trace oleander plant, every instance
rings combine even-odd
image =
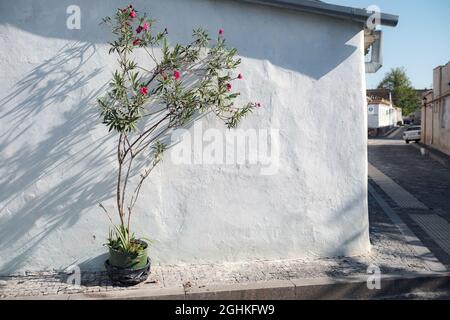
[[[148,238],[137,238],[132,231],[131,219],[143,184],[155,167],[162,161],[164,152],[169,146],[164,143],[162,138],[174,129],[186,126],[197,120],[204,115],[212,113],[229,128],[235,128],[244,117],[251,113],[254,108],[260,107],[259,103],[250,102],[239,107],[234,104],[240,93],[233,90],[233,81],[243,81],[242,74],[235,72],[241,62],[237,55],[237,50],[227,46],[223,29],[219,29],[215,39],[211,40],[207,32],[201,28],[194,30],[190,42],[186,45],[177,44],[169,46],[167,29],[156,31],[156,22],[130,5],[126,8],[118,8],[114,16],[104,18],[101,22],[111,28],[113,39],[110,43],[109,54],[117,55],[117,69],[113,74],[106,93],[97,99],[103,124],[117,137],[117,180],[115,198],[115,209],[118,219],[115,223],[112,214],[101,204],[112,225],[107,244],[109,248],[109,258],[105,264],[113,280],[123,283],[137,283],[145,279],[150,271],[150,260],[147,255],[147,249],[151,242]],[[136,51],[142,51],[146,59],[136,59]],[[139,175],[134,173],[136,168],[141,169]]]

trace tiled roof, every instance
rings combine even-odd
[[[380,100],[384,99],[389,101],[390,99],[390,90],[388,89],[371,89],[367,90],[367,97],[370,98]]]

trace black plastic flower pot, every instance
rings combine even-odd
[[[133,268],[122,268],[116,267],[111,265],[109,260],[105,260],[105,266],[109,277],[115,286],[116,285],[125,286],[129,286],[136,285],[142,282],[146,281],[150,273],[151,263],[150,259],[147,258],[147,262],[145,266],[139,269]]]

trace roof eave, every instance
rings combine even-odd
[[[305,0],[238,0],[238,1],[258,4],[287,9],[318,14],[364,23],[373,15],[373,12],[365,10],[365,9],[342,6],[315,1]],[[393,27],[397,26],[399,20],[399,16],[384,13],[380,13],[380,24]]]

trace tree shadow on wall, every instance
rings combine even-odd
[[[258,70],[269,78],[273,76],[270,65],[276,66],[305,75],[315,80],[319,80],[337,67],[357,51],[357,46],[347,43],[363,28],[355,27],[355,23],[338,19],[322,18],[312,14],[301,14],[295,11],[259,5],[229,1],[217,1],[201,0],[191,1],[169,0],[164,1],[148,0],[134,0],[133,5],[141,11],[148,13],[157,20],[156,28],[161,31],[168,27],[170,43],[186,43],[192,34],[192,30],[201,26],[213,33],[221,27],[225,28],[227,41],[230,45],[237,48],[241,56],[266,62],[266,70]],[[43,37],[82,41],[97,44],[107,44],[110,36],[106,28],[100,28],[98,24],[104,16],[113,14],[117,8],[125,6],[129,4],[119,0],[100,1],[82,0],[47,0],[29,5],[30,0],[23,0],[12,3],[0,1],[0,24],[9,24],[20,29]],[[81,9],[80,29],[69,30],[66,26],[66,22],[70,15],[66,13],[67,7],[75,4]],[[267,79],[267,86],[271,86],[271,79]],[[175,8],[178,14],[173,14]],[[305,24],[299,24],[302,20]]]
[[[92,91],[92,82],[102,69],[97,68],[90,71],[86,64],[94,56],[96,48],[93,44],[79,42],[65,45],[56,55],[40,64],[15,84],[11,92],[0,100],[0,120],[8,125],[8,130],[0,130],[0,150],[1,154],[0,181],[2,188],[0,195],[0,255],[3,259],[0,263],[0,274],[11,274],[22,268],[38,249],[42,250],[49,235],[55,236],[67,230],[72,236],[60,235],[61,242],[76,241],[70,228],[86,213],[100,203],[113,198],[117,176],[115,164],[115,144],[117,136],[103,131],[101,138],[97,132],[99,121],[96,100],[106,89],[104,85]],[[71,256],[84,270],[97,269],[102,265],[104,254],[93,258],[89,252],[89,258]],[[152,134],[169,147],[173,145],[171,128],[164,126]],[[71,246],[56,243],[51,249],[53,255],[61,254],[70,259],[71,253],[57,251]],[[129,173],[132,180],[148,163],[144,160]],[[206,114],[197,113],[183,128],[187,129]],[[152,160],[152,148],[142,156]],[[94,237],[97,228],[88,231]],[[150,117],[145,120],[151,123],[155,120]],[[21,248],[12,253],[10,248]],[[98,215],[104,214],[98,209]],[[100,242],[96,247],[101,248]]]
[[[108,138],[93,139],[91,135],[98,121],[97,109],[92,105],[104,87],[93,90],[88,89],[87,84],[101,71],[99,67],[87,73],[81,69],[95,53],[95,45],[86,43],[71,43],[63,47],[56,55],[37,66],[15,85],[12,92],[0,100],[0,119],[9,124],[8,129],[0,131],[1,172],[0,179],[0,238],[2,257],[0,273],[10,273],[18,270],[39,247],[49,234],[58,229],[63,230],[76,223],[86,209],[109,197],[107,190],[112,190],[114,176],[110,174],[98,178],[98,167],[109,168],[108,157],[113,151],[101,148]],[[9,252],[7,248],[17,248],[21,246],[20,250]],[[81,165],[89,160],[90,166]]]

